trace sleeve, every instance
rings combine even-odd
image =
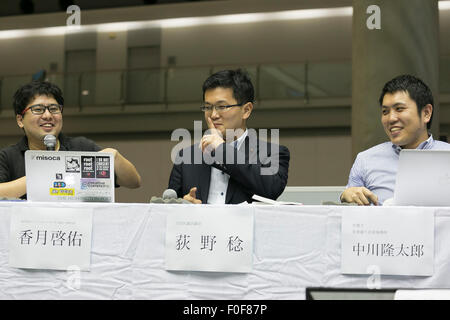
[[[80,137],[85,140],[83,140],[83,148],[85,148],[87,149],[82,151],[93,151],[97,152],[102,150],[103,148],[98,145],[93,141],[84,137]]]
[[[183,154],[183,150],[180,150],[180,151],[173,166],[169,179],[168,189],[174,189],[172,190],[176,191],[178,198],[182,198],[184,195],[182,191],[182,165],[181,161]]]
[[[11,181],[10,172],[8,163],[8,159],[6,154],[3,150],[1,151],[0,152],[0,183],[7,182]]]
[[[251,194],[255,194],[275,200],[279,197],[284,190],[287,183],[290,154],[288,148],[284,146],[267,143],[267,147],[266,151],[271,150],[270,155],[261,150],[261,146],[258,147],[257,153],[250,150],[246,153],[245,150],[235,152],[235,149],[231,146],[223,144],[221,146],[225,151],[222,159],[227,159],[226,154],[231,152],[235,154],[235,161],[222,161],[222,164],[216,162],[211,165],[225,172],[230,175],[230,179],[234,180],[242,186],[244,190]],[[238,160],[239,156],[244,157],[242,153],[245,153],[245,162]]]
[[[83,137],[75,137],[70,140],[70,146],[67,151],[90,151],[97,152],[103,149],[99,146],[93,141],[87,138]]]
[[[353,187],[366,187],[364,177],[364,171],[363,160],[360,154],[358,154],[352,167],[350,171],[348,182],[346,188]]]

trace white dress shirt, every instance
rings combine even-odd
[[[214,167],[211,167],[211,173],[209,191],[207,201],[208,204],[225,204],[226,194],[227,189],[230,176],[222,171]],[[247,128],[244,133],[236,140],[229,144],[229,145],[233,146],[234,143],[236,143],[236,148],[239,150],[246,137],[248,134]]]

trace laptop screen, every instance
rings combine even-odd
[[[430,206],[450,206],[450,150],[402,150],[400,153],[398,170],[396,178],[396,183],[394,193],[394,205],[401,205]]]
[[[55,151],[29,150],[25,152],[25,166],[27,193],[27,199],[30,201],[46,201],[53,202],[64,201],[87,202],[114,202],[114,158],[112,153],[77,151]]]

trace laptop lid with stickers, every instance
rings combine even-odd
[[[57,202],[64,201],[87,202],[114,202],[114,158],[112,153],[79,151],[57,151],[29,150],[25,152],[25,169],[26,175],[27,197],[28,201],[42,201]]]

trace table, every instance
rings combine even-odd
[[[370,275],[340,275],[340,234],[341,216],[344,211],[362,209],[354,206],[282,206],[254,205],[242,206],[242,210],[252,210],[254,214],[254,238],[253,271],[247,274],[206,272],[168,271],[164,270],[165,216],[172,211],[189,210],[192,205],[174,204],[35,203],[0,201],[0,299],[224,299],[231,300],[254,299],[305,299],[305,287],[367,288]],[[14,206],[27,206],[31,210],[36,207],[69,208],[81,208],[88,207],[93,209],[93,225],[91,271],[79,273],[79,285],[74,288],[75,274],[64,271],[17,269],[8,266],[8,245],[10,214]],[[450,208],[427,208],[422,209],[435,215],[435,271],[432,277],[381,276],[381,288],[450,288]],[[373,209],[390,211],[395,214],[396,207],[378,207]],[[218,205],[210,205],[212,212]]]

